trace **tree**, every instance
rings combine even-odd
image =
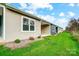
[[[71,19],[69,22],[68,26],[66,28],[67,31],[71,32],[75,31],[73,32],[78,31],[79,31],[79,17],[78,19],[72,18]]]

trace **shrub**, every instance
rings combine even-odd
[[[29,40],[34,40],[36,38],[32,37],[29,37]]]
[[[18,43],[22,42],[21,41],[20,39],[17,39],[13,42]]]
[[[36,37],[39,38],[41,38],[41,36]]]

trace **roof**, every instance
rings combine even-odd
[[[17,13],[24,15],[31,18],[35,19],[39,21],[43,21],[53,25],[57,26],[57,25],[51,23],[45,20],[34,15],[23,11],[11,6],[5,3],[0,3],[6,7],[4,8],[6,8]],[[61,28],[62,27],[60,27],[60,28]],[[59,27],[59,26],[58,26],[58,27]]]
[[[51,24],[53,24],[49,22],[44,20],[43,19],[38,17],[34,15],[23,11],[16,8],[4,3],[0,3],[6,7],[4,8],[6,8],[17,13],[21,14],[26,16],[37,20],[46,22]]]
[[[57,25],[53,24],[51,24],[59,28],[63,29],[63,28]]]
[[[4,8],[6,8],[17,13],[30,17],[37,20],[39,20],[41,19],[36,16],[25,12],[16,8],[4,3],[0,3],[6,7]]]

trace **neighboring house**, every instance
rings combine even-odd
[[[30,37],[35,37],[35,38],[39,36],[44,36],[51,35],[51,27],[52,27],[54,26],[50,23],[38,17],[28,13],[26,13],[13,7],[9,6],[5,4],[0,4],[0,40],[11,41],[13,41],[18,38],[22,39],[26,39]],[[58,31],[57,29],[56,34]]]

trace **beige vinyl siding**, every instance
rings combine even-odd
[[[22,32],[21,29],[21,19],[23,18],[21,18],[23,15],[17,13],[9,10],[8,9],[4,9],[6,10],[5,17],[6,21],[5,19],[5,34],[6,32],[5,36],[6,40],[11,41],[15,40],[16,38],[25,39],[29,38],[31,36],[36,37],[40,35],[41,35],[41,22],[37,20],[27,17],[28,19],[35,20],[35,31],[33,32]],[[26,17],[26,16],[25,15],[25,17]]]
[[[63,29],[59,27],[58,28],[58,33],[63,32]]]
[[[41,32],[43,36],[51,35],[51,32],[50,34],[51,30],[50,27],[52,26],[50,25],[45,25],[41,27]]]

